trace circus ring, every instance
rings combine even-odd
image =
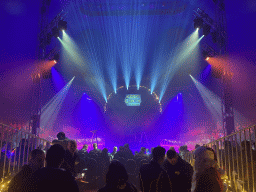
[[[128,87],[128,91],[124,86],[119,87],[116,92],[111,93],[107,98],[107,101],[104,106],[104,110],[109,131],[110,131],[110,137],[120,145],[124,143],[139,143],[143,142],[148,143],[152,135],[150,133],[153,131],[155,122],[158,119],[162,112],[162,105],[157,94],[153,92],[152,95],[150,89],[142,85],[138,90],[136,85],[132,85]]]

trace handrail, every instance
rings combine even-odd
[[[236,135],[241,132],[243,132],[248,129],[250,129],[256,127],[256,123],[255,125],[253,125],[249,127],[245,128],[231,134],[220,138],[207,144],[207,145],[213,143],[213,142],[217,142],[229,137]]]
[[[30,136],[34,136],[32,137],[43,140],[47,142],[51,142],[47,140],[39,137],[34,134],[31,133],[23,130],[20,130],[11,126],[1,123],[0,124],[0,128],[1,126],[1,125],[5,127],[8,127],[16,131],[19,131],[24,133]]]

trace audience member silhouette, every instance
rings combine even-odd
[[[57,141],[56,139],[52,141],[53,146],[55,144],[59,144],[63,146],[66,151],[68,144],[68,140],[70,140],[66,137],[64,132],[59,132],[57,135],[57,139],[58,137]]]
[[[100,148],[99,150],[97,144],[98,143],[93,143],[93,147],[94,149],[89,152],[89,156],[92,158],[96,158],[101,152]]]
[[[110,157],[108,153],[108,149],[106,148],[105,148],[101,151],[103,152],[99,155],[98,162],[98,167],[99,179],[99,183],[102,188],[106,183],[105,184],[106,179],[106,177],[105,179],[108,169],[108,168],[110,164]]]
[[[78,154],[79,158],[85,161],[87,160],[85,159],[87,159],[89,155],[88,150],[88,146],[89,145],[85,144],[82,149],[78,151]]]
[[[132,183],[138,190],[139,184],[138,175],[137,168],[135,160],[131,159],[128,159],[125,166],[129,177],[128,180],[129,183]]]
[[[140,179],[140,187],[142,192],[157,191],[159,192],[172,191],[171,183],[169,178],[165,170],[161,168],[162,163],[164,162],[166,150],[162,147],[155,147],[153,151],[153,160],[148,164],[143,165],[141,166],[139,175]]]
[[[187,192],[191,191],[191,187],[193,172],[193,167],[179,156],[176,152],[175,150],[168,150],[167,153],[167,158],[164,162],[163,164],[163,168],[166,170],[169,177],[171,181],[172,185],[172,191],[175,192]]]
[[[72,173],[72,174],[75,178],[77,174],[77,171],[75,169],[75,165],[76,165],[80,162],[77,151],[77,146],[76,141],[72,140],[71,139],[68,143],[67,150],[65,151],[64,160],[63,164],[62,164],[61,168],[63,168],[68,171]]]
[[[213,149],[202,146],[202,147],[197,148],[194,154],[195,156],[195,164],[194,169],[195,171],[193,176],[192,187],[192,192],[206,192],[204,191],[211,192],[222,192],[223,190],[223,183],[222,183],[220,174],[218,170],[218,167],[216,159],[216,155],[213,150]]]
[[[128,178],[128,175],[126,170],[123,164],[122,164],[118,161],[113,161],[110,165],[106,177],[106,186],[99,190],[98,192],[122,192],[137,192],[137,189],[131,184],[127,182]]]
[[[176,151],[175,150],[175,148],[171,146],[169,149],[170,150]]]
[[[145,147],[141,147],[140,151],[138,155],[139,156],[143,158],[147,158],[146,152],[146,148]]]
[[[148,157],[150,161],[153,159],[153,155],[152,155],[154,147],[152,147],[151,150],[151,152]]]
[[[45,156],[44,152],[42,150],[38,149],[35,149],[31,151],[29,156],[29,160],[28,164],[23,166],[21,170],[13,177],[9,185],[8,192],[21,192],[26,191],[26,185],[27,187],[31,179],[32,174],[36,171],[44,166]]]
[[[195,149],[199,148],[200,146],[201,145],[197,144],[195,145]]]
[[[99,156],[103,161],[110,162],[110,157],[108,153],[108,149],[106,148],[104,148],[100,154],[99,155]]]
[[[118,150],[114,157],[114,159],[119,159],[120,157],[124,157],[124,148],[125,147],[121,146],[119,148],[119,152]]]
[[[132,152],[129,147],[129,145],[127,142],[124,146],[124,157],[126,160],[131,159],[135,158],[134,157],[133,153]]]
[[[56,145],[51,146],[49,150],[47,151],[46,158],[47,166],[38,170],[33,174],[33,178],[30,185],[27,191],[40,192],[54,192],[58,191],[65,192],[77,192],[79,191],[78,186],[74,178],[70,172],[59,168],[64,161],[65,151],[63,147],[58,144],[54,144]]]
[[[111,154],[112,158],[113,159],[115,155],[116,154],[118,149],[117,146],[114,146],[113,151]]]
[[[189,150],[188,150],[186,145],[182,146],[179,148],[179,150],[180,154],[179,152],[181,158],[186,161],[189,162],[190,160],[190,155]]]

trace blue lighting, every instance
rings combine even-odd
[[[200,78],[202,82],[205,81],[211,72],[211,65],[209,65],[211,64],[207,65],[201,74],[201,78]]]
[[[52,76],[52,80],[55,87],[56,91],[60,91],[64,86],[65,84],[64,80],[59,72],[53,67],[51,68]]]
[[[182,97],[178,94],[172,98],[167,105],[158,121],[156,125],[156,127],[159,127],[159,131],[162,131],[166,134],[164,135],[168,135],[171,133],[172,136],[179,135],[180,127],[181,127],[183,122],[184,122],[184,106]],[[177,102],[177,95],[179,98],[179,102]]]
[[[77,127],[81,127],[83,131],[84,130],[87,129],[88,131],[91,130],[99,129],[100,125],[101,117],[101,112],[99,106],[85,93],[83,93],[83,94],[81,97],[74,110],[73,115],[76,120],[75,123]]]

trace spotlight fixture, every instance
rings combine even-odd
[[[208,60],[209,58],[209,53],[207,51],[203,50],[202,53],[204,60]]]
[[[59,60],[59,56],[60,58],[59,53],[56,53],[53,58],[53,59],[56,64]]]
[[[60,35],[59,30],[56,26],[52,28],[52,35],[56,38],[58,38]]]
[[[197,28],[200,29],[203,27],[203,19],[198,17],[197,16],[194,20],[194,28],[197,29]]]
[[[65,30],[63,31],[67,30],[67,22],[63,20],[61,20],[58,22],[58,26],[59,30]]]
[[[217,54],[213,48],[206,44],[203,44],[202,49],[203,47],[202,54],[203,58],[207,61],[208,60],[212,57],[215,57]]]

